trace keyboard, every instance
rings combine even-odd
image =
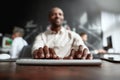
[[[94,66],[101,65],[102,61],[100,59],[86,60],[67,60],[59,59],[61,60],[49,59],[17,59],[16,62],[16,64],[25,65],[83,65],[84,66],[89,65]]]
[[[112,62],[119,62],[120,64],[120,54],[116,54],[108,53],[110,54],[105,54],[100,57],[101,59]]]

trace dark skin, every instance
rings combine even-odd
[[[62,59],[58,57],[55,52],[54,49],[50,48],[49,48],[46,46],[43,47],[45,48],[40,48],[34,51],[33,53],[33,57],[36,59]],[[73,48],[71,51],[69,56],[62,58],[65,59],[92,59],[92,55],[90,54],[88,54],[88,50],[86,49],[87,48],[83,49],[82,45],[80,45],[78,50],[76,52]]]
[[[49,14],[49,20],[51,24],[51,30],[56,32],[57,34],[58,32],[59,31],[60,31],[62,24],[64,20],[64,16],[63,11],[59,8],[56,7],[52,9],[51,10]],[[49,48],[46,46],[45,45],[42,49],[40,46],[40,48],[34,51],[33,52],[33,57],[36,59],[62,59],[58,56],[57,56],[53,48]],[[63,58],[64,59],[92,59],[92,55],[90,54],[88,54],[88,50],[86,48],[84,49],[82,45],[80,45],[77,51],[73,49],[71,50],[70,55]]]
[[[40,48],[34,51],[34,55],[33,55],[35,59],[59,59],[59,58],[56,54],[54,50],[55,49],[49,48],[46,46],[43,47],[45,48]]]

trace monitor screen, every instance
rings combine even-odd
[[[12,39],[8,37],[3,37],[2,42],[2,48],[10,48],[12,43]]]
[[[112,41],[112,36],[108,36],[107,39],[107,47],[109,48],[113,48]]]

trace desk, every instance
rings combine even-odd
[[[104,60],[101,66],[30,66],[16,65],[16,63],[14,62],[0,62],[0,80],[119,80],[120,78],[120,64],[118,63],[113,63],[105,61]]]

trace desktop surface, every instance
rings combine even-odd
[[[120,78],[119,74],[120,72],[120,64],[118,63],[113,63],[105,61],[102,61],[102,65],[100,66],[73,66],[75,65],[71,66],[29,66],[21,65],[17,65],[16,62],[0,62],[0,80],[119,80]]]
[[[13,59],[9,58],[11,59],[0,59],[0,62],[16,62],[17,59]]]

